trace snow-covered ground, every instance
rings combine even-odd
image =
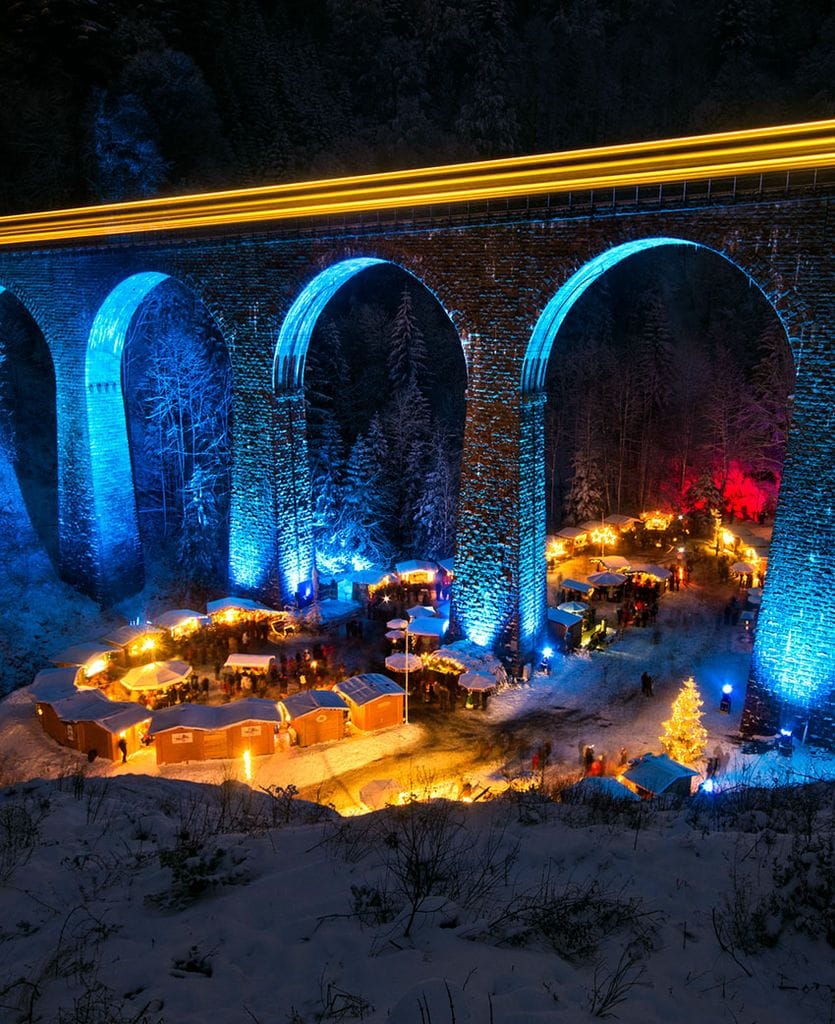
[[[743,754],[735,738],[750,655],[747,637],[715,615],[723,596],[702,585],[664,596],[655,643],[652,629],[632,629],[607,652],[558,658],[527,685],[501,690],[485,712],[458,710],[436,739],[437,720],[257,759],[250,786],[243,783],[243,765],[227,761],[159,767],[148,749],[123,766],[62,749],[40,731],[28,687],[0,701],[0,944],[0,1020],[106,1024],[219,1021],[291,1024],[353,1020],[402,1024],[571,1024],[615,1014],[625,1024],[654,1022],[756,1024],[835,1021],[835,863],[832,859],[834,783],[819,783],[785,793],[774,785],[835,778],[835,758],[801,746],[791,756]],[[658,751],[661,727],[684,676],[693,674],[702,692],[711,754],[720,746],[727,757],[718,781],[725,792],[699,795],[684,804],[553,803],[542,793],[577,772],[579,746],[593,742],[598,753]],[[367,814],[359,791],[369,779],[394,779],[404,791],[456,796],[463,772],[478,790],[503,797],[469,805],[441,799]],[[547,740],[552,754],[543,779],[531,772],[531,752]],[[345,815],[292,797],[291,786],[334,806]],[[719,714],[721,686],[733,684],[732,714]],[[656,679],[652,699],[639,693],[643,670]]]

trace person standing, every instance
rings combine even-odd
[[[125,736],[120,736],[118,743],[118,748],[122,755],[122,764],[125,764],[127,760],[127,745]]]

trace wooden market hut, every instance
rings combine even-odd
[[[60,667],[76,667],[84,670],[84,675],[88,678],[106,670],[112,658],[116,653],[114,646],[102,641],[75,644],[63,649],[50,657],[51,662]]]
[[[358,730],[369,731],[403,724],[405,709],[405,690],[388,677],[378,673],[358,674],[336,684],[333,689],[345,699],[350,713],[352,723]]]
[[[162,630],[149,624],[142,625],[126,625],[115,628],[104,635],[101,639],[115,650],[115,654],[111,660],[116,661],[124,667],[155,659],[158,655],[158,646],[163,635]]]
[[[585,549],[589,542],[588,532],[577,526],[567,526],[559,530],[554,536],[567,542],[568,548],[568,553],[572,556]]]
[[[57,700],[37,700],[37,711],[43,730],[61,745],[114,760],[120,760],[119,739],[125,739],[128,756],[141,748],[142,738],[150,724],[151,716],[145,708],[134,702],[112,702],[98,689],[84,689]]]
[[[248,698],[217,706],[198,705],[185,703],[154,712],[150,732],[155,742],[157,764],[163,764],[194,760],[240,757],[246,751],[255,756],[274,753],[275,747],[275,731],[282,718],[275,702],[264,699]]]
[[[564,645],[566,649],[571,650],[579,646],[582,640],[582,616],[557,608],[547,608],[547,621],[548,631],[554,639]]]
[[[299,746],[305,746],[342,739],[345,734],[345,722],[348,712],[348,706],[344,698],[338,693],[332,690],[313,689],[296,693],[285,698],[278,705],[283,719],[295,730]]]
[[[623,773],[622,778],[630,784],[639,795],[645,798],[669,794],[684,796],[690,796],[692,778],[698,776],[698,772],[673,760],[666,753],[658,754],[646,753]]]

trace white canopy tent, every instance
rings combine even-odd
[[[191,667],[181,660],[154,662],[129,670],[120,680],[121,685],[132,691],[140,692],[157,690],[180,684],[191,675],[192,671]]]

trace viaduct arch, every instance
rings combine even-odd
[[[835,543],[835,430],[835,270],[831,205],[835,195],[835,172],[764,184],[761,176],[738,181],[738,133],[733,133],[736,163],[719,183],[699,174],[691,143],[686,167],[644,192],[637,174],[623,190],[594,181],[557,187],[558,203],[534,180],[529,197],[517,202],[521,190],[474,189],[465,198],[446,190],[440,209],[416,191],[415,208],[402,198],[369,199],[368,215],[334,203],[340,188],[327,190],[338,220],[305,212],[298,221],[230,228],[228,220],[216,231],[186,211],[170,230],[155,221],[153,235],[131,226],[129,210],[87,237],[85,216],[72,219],[77,236],[54,238],[32,218],[0,220],[0,277],[10,290],[31,298],[55,362],[58,411],[61,554],[64,575],[105,599],[114,579],[129,581],[134,550],[124,529],[101,530],[105,509],[92,500],[104,411],[113,397],[115,340],[97,317],[105,299],[122,282],[152,271],[194,284],[222,329],[232,361],[234,423],[230,579],[236,590],[276,600],[309,573],[311,542],[302,525],[309,520],[300,374],[303,368],[305,315],[287,317],[307,285],[329,267],[358,268],[391,261],[430,285],[459,331],[468,372],[453,616],[462,634],[488,646],[509,638],[524,655],[536,642],[544,617],[543,567],[542,380],[553,337],[570,304],[610,263],[653,244],[691,244],[709,248],[741,269],[760,287],[782,321],[794,353],[796,376],[793,418],[754,657],[746,720],[751,728],[796,716],[810,718],[809,734],[835,745],[835,667],[829,637],[835,606],[828,570]],[[835,125],[831,155],[818,141],[814,159],[835,167]],[[137,299],[125,291],[113,304],[128,310]],[[312,317],[327,289],[303,305]],[[276,459],[278,450],[293,452],[293,459]],[[55,231],[64,232],[67,221],[57,217]],[[481,168],[465,180],[480,183]]]

